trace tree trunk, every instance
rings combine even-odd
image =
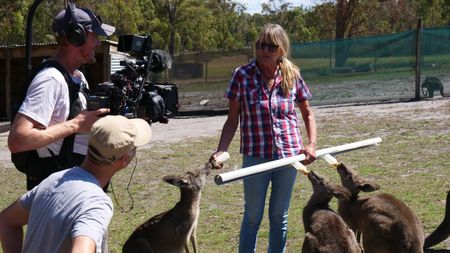
[[[169,3],[167,4],[168,16],[168,22],[170,25],[170,31],[169,48],[169,53],[171,56],[172,58],[175,54],[175,45],[176,25],[176,15],[177,5],[173,3]]]
[[[347,46],[344,40],[345,38],[346,31],[352,16],[353,10],[356,4],[357,4],[357,0],[337,0],[336,6],[335,27],[335,38],[336,42],[335,53],[335,67],[341,67],[345,66],[348,57],[347,52]]]

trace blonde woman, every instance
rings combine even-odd
[[[289,60],[290,44],[288,36],[284,29],[278,24],[267,24],[260,33],[255,42],[255,60],[236,69],[233,74],[226,96],[229,100],[229,113],[223,128],[217,151],[210,157],[213,159],[228,149],[237,129],[240,125],[240,152],[243,156],[243,168],[277,159],[298,155],[302,153],[306,155],[306,160],[302,163],[309,164],[315,160],[316,144],[316,124],[314,115],[308,101],[312,97],[299,72],[299,68]],[[296,171],[292,166],[282,169],[250,177],[243,180],[244,190],[244,214],[240,232],[239,253],[256,252],[257,235],[264,211],[266,194],[270,182],[271,188],[269,207],[270,233],[268,252],[285,252],[288,211],[292,189],[296,178]],[[306,128],[308,140],[304,147],[299,130],[299,125],[295,109],[295,104],[299,108]]]

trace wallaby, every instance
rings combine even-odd
[[[426,237],[424,245],[424,248],[428,248],[433,246],[443,241],[450,236],[450,191],[447,192],[446,202],[445,213],[444,218],[440,225],[428,236]]]
[[[400,200],[389,194],[384,193],[376,194],[364,197],[358,197],[359,191],[370,192],[380,189],[378,185],[367,181],[359,177],[356,172],[340,163],[337,168],[343,186],[350,190],[351,196],[349,201],[341,200],[338,201],[338,212],[351,229],[357,233],[361,232],[363,248],[365,253],[423,253],[424,237],[423,229],[420,221],[413,211]]]
[[[434,94],[434,91],[439,91],[442,97],[446,96],[444,94],[443,85],[441,81],[438,78],[434,77],[426,77],[421,86],[424,96],[428,96],[429,98],[433,98]]]
[[[324,177],[312,171],[308,172],[308,178],[312,185],[313,193],[303,211],[303,223],[306,234],[302,249],[302,253],[360,253],[361,251],[356,239],[354,232],[348,227],[340,216],[329,207],[329,203],[333,196],[339,199],[349,200],[350,192],[345,188],[340,185],[336,185]]]
[[[179,253],[184,252],[189,253],[189,241],[191,242],[194,252],[197,253],[196,230],[199,216],[201,192],[206,180],[206,176],[210,173],[212,165],[209,162],[204,168],[193,171],[189,171],[183,175],[177,176],[172,175],[163,177],[164,181],[180,188],[181,196],[179,202],[171,209],[155,216],[151,218],[137,228],[131,235],[125,243],[122,250],[123,253]]]

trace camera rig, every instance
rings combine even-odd
[[[145,119],[150,123],[157,122],[167,123],[169,115],[178,114],[178,93],[176,84],[148,82],[150,73],[157,73],[171,67],[171,59],[169,54],[161,50],[152,49],[152,40],[150,36],[127,35],[121,35],[119,39],[118,51],[125,52],[135,56],[137,60],[125,60],[120,63],[125,68],[111,75],[111,81],[97,85],[96,89],[88,93],[88,109],[92,109],[104,107],[110,108],[112,114],[120,114],[129,117],[137,117]],[[39,6],[44,0],[35,0],[28,11],[26,27],[25,60],[25,73],[28,80],[31,76],[32,70],[31,59],[32,37],[32,26],[35,13]],[[21,101],[23,101],[29,84],[28,83],[22,87],[22,96]],[[20,106],[21,102],[12,105],[12,115],[14,115],[14,108],[18,110]]]
[[[178,113],[178,93],[176,84],[152,82],[154,74],[162,72],[167,68],[171,68],[172,61],[170,55],[166,52],[162,50],[152,48],[152,40],[150,36],[128,35],[121,35],[119,38],[118,51],[128,53],[136,59],[125,59],[119,63],[124,68],[112,74],[109,82],[100,83],[91,92],[87,99],[88,103],[88,110],[94,110],[100,108],[110,108],[110,114],[123,115],[130,118],[138,117],[145,119],[150,123],[158,122],[163,123],[167,123],[170,116]]]

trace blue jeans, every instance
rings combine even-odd
[[[284,253],[286,249],[288,208],[289,209],[291,195],[297,173],[295,169],[290,165],[281,168],[274,171],[249,177],[243,179],[244,189],[244,214],[240,232],[239,249],[239,253],[247,253],[256,251],[257,236],[260,224],[264,213],[266,193],[270,182],[272,182],[269,205],[269,219],[270,223],[269,240],[269,244],[268,253]],[[270,161],[272,160],[247,156],[243,156],[243,168]]]

